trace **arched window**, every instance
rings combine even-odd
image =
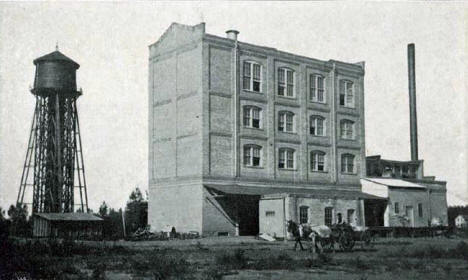
[[[294,97],[295,93],[295,84],[294,71],[290,69],[286,68],[278,68],[278,95],[281,96]]]
[[[344,173],[354,173],[354,158],[355,156],[351,154],[342,154],[341,159],[341,172]]]
[[[243,66],[243,89],[246,90],[257,92],[261,92],[262,80],[262,75],[261,71],[262,67],[260,64],[252,61],[244,61]]]
[[[311,76],[310,74],[310,101],[312,102],[316,102],[325,103],[325,80],[323,76],[321,75],[316,74],[312,74]]]
[[[294,132],[294,113],[287,111],[280,111],[278,115],[278,130],[284,132]]]
[[[312,151],[310,161],[311,159],[311,170],[314,171],[325,171],[325,153],[321,151]]]
[[[255,145],[251,144],[253,145],[244,145],[244,165],[253,167],[260,166],[261,164],[261,146]]]
[[[304,224],[308,223],[308,207],[306,206],[300,206],[299,209],[299,220],[300,224]]]
[[[321,116],[312,115],[314,116],[310,116],[310,133],[311,135],[320,136],[325,136],[325,118]]]
[[[243,109],[243,123],[245,127],[258,128],[262,127],[261,126],[261,115],[262,111],[261,108],[254,106],[244,106]]]
[[[354,129],[354,122],[350,120],[345,119],[340,121],[340,134],[342,139],[354,139],[354,134],[355,136]]]
[[[278,168],[281,169],[294,169],[295,167],[295,150],[290,148],[280,148],[279,150],[278,163]]]
[[[352,81],[346,80],[340,80],[339,90],[340,96],[340,102],[339,102],[341,106],[350,107],[354,107],[354,85]]]

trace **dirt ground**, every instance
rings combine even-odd
[[[390,279],[468,279],[468,247],[468,239],[454,238],[418,238],[376,239],[372,248],[362,249],[358,242],[352,252],[331,251],[321,255],[305,251],[293,250],[294,241],[280,241],[270,242],[259,240],[254,237],[214,237],[188,240],[148,241],[129,242],[131,241],[83,242],[74,245],[74,254],[56,259],[69,265],[55,270],[64,270],[57,276],[50,272],[51,277],[58,279],[268,279]],[[53,256],[49,262],[53,262]]]

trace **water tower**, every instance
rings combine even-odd
[[[33,60],[36,67],[34,85],[30,92],[36,97],[36,102],[20,186],[16,204],[21,205],[25,203],[25,193],[32,192],[32,213],[72,213],[77,205],[82,212],[88,212],[88,203],[79,124],[76,102],[82,92],[77,90],[76,79],[76,74],[79,64],[62,54],[58,50]],[[79,204],[75,204],[75,196],[79,196]],[[31,193],[26,196],[31,198]]]

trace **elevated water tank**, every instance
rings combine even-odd
[[[79,93],[77,92],[76,77],[76,72],[80,65],[61,53],[58,50],[34,60],[34,64],[36,65],[36,71],[34,85],[32,92],[37,95],[45,95],[57,93],[74,95]]]

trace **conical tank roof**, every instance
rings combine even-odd
[[[60,61],[69,63],[73,64],[76,68],[77,70],[80,66],[80,65],[71,59],[60,52],[60,51],[57,50],[53,52],[38,58],[33,61],[33,62],[36,66],[39,62],[48,61]]]

